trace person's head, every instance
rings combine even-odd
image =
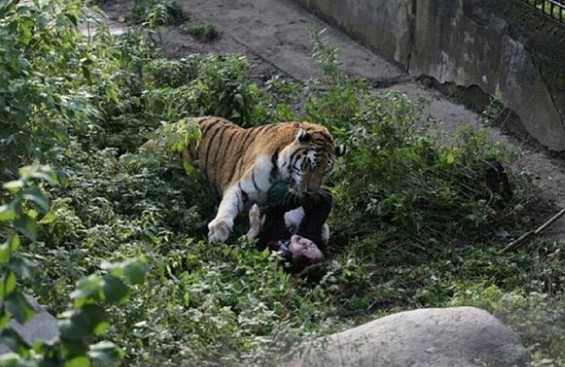
[[[323,255],[317,245],[312,241],[308,239],[301,236],[294,234],[291,238],[288,247],[289,250],[292,254],[292,261],[295,263],[301,263],[309,265],[323,260]]]

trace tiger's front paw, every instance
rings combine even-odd
[[[209,231],[208,236],[209,242],[213,244],[223,243],[227,240],[231,231],[232,225],[233,224],[226,220],[227,219],[217,218],[208,224]]]

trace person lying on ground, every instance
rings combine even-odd
[[[324,257],[323,252],[329,238],[329,229],[325,223],[330,213],[332,202],[332,197],[330,191],[324,189],[314,194],[307,194],[297,195],[290,190],[288,185],[283,182],[278,182],[269,190],[267,202],[269,205],[263,209],[263,214],[255,203],[249,212],[250,229],[247,234],[248,239],[257,239],[257,249],[262,251],[268,248],[279,253],[288,265],[287,269],[292,273],[300,272],[309,266],[322,261]]]

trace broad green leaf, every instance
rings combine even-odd
[[[11,261],[12,256],[16,253],[20,246],[20,238],[18,234],[14,233],[11,238],[0,246],[0,265],[6,264]]]
[[[37,363],[30,361],[22,361],[22,357],[15,353],[11,352],[0,355],[0,366],[7,367],[38,367]],[[1,15],[1,8],[0,10],[0,17]]]
[[[29,6],[21,5],[20,4],[17,8],[17,13],[20,15],[24,15],[29,13],[31,9]],[[12,1],[12,3],[19,3],[19,1],[15,2],[16,1]]]
[[[31,169],[30,176],[37,179],[41,179],[46,181],[52,184],[54,184],[58,183],[56,172],[52,170],[49,166],[45,165],[39,165],[35,166],[31,166]]]
[[[37,225],[35,220],[30,217],[26,214],[24,214],[17,218],[14,222],[14,227],[18,230],[31,240],[35,242],[37,237]]]
[[[100,335],[108,328],[109,324],[107,321],[108,317],[106,312],[101,306],[95,305],[86,305],[81,308],[73,311],[68,319],[60,321],[59,328],[62,337],[73,339],[79,339],[94,335]]]
[[[92,74],[89,67],[85,65],[81,65],[81,68],[84,78],[90,81],[92,78]]]
[[[140,284],[144,282],[145,278],[148,268],[147,264],[140,260],[133,260],[126,263],[124,267],[124,275],[126,282],[132,285]]]
[[[35,312],[33,308],[28,302],[21,292],[13,292],[6,297],[4,301],[9,312],[17,321],[23,324],[24,323],[35,315]]]
[[[8,328],[1,331],[0,337],[0,341],[5,345],[12,351],[18,354],[24,358],[29,358],[30,354],[30,347],[22,337],[16,332],[12,328]]]
[[[10,246],[9,242],[6,242],[1,245],[0,246],[0,265],[3,265],[7,263],[10,259],[11,255]]]
[[[195,170],[194,166],[187,162],[188,161],[183,160],[182,163],[184,170],[187,175],[191,175]]]
[[[3,188],[10,191],[10,192],[14,193],[24,187],[25,183],[23,180],[19,179],[20,180],[14,180],[3,184]]]
[[[446,163],[449,164],[453,164],[455,160],[454,155],[452,153],[448,153],[446,157]]]
[[[38,205],[42,210],[47,211],[49,210],[49,201],[41,190],[36,186],[30,186],[22,193],[22,197],[27,200],[31,201]]]
[[[88,354],[91,358],[99,360],[102,364],[106,365],[110,365],[120,361],[122,359],[123,353],[115,344],[108,341],[102,341],[98,343],[90,346],[90,350]]]
[[[74,304],[75,308],[80,308],[87,300],[92,299],[98,301],[100,300],[104,284],[102,278],[96,275],[93,275],[80,279],[75,290],[70,294],[70,298],[74,300]]]
[[[10,320],[10,316],[6,308],[2,307],[1,309],[0,320],[0,330],[2,330],[9,324]]]
[[[78,25],[78,19],[76,15],[71,13],[67,13],[67,17],[76,28]]]
[[[49,224],[55,221],[58,217],[55,210],[52,209],[45,214],[38,223],[43,225],[45,224]]]
[[[8,267],[21,279],[27,279],[31,278],[32,272],[32,268],[25,259],[19,256],[11,258],[9,262]]]
[[[14,273],[10,271],[9,270],[8,274],[4,274],[0,280],[0,299],[4,299],[10,294],[13,292],[16,286],[16,278]]]
[[[90,367],[90,361],[88,357],[86,356],[79,356],[65,362],[64,366],[67,367]]]
[[[14,205],[13,206],[11,202],[10,204],[7,204],[0,206],[0,222],[4,221],[8,221],[12,220],[16,218],[16,213]]]
[[[10,249],[12,253],[14,253],[19,249],[21,242],[19,235],[16,233],[14,233],[11,238],[10,241]]]
[[[111,263],[104,260],[101,264],[101,269],[108,270],[110,274],[116,277],[124,276],[126,283],[132,285],[139,284],[143,282],[145,278],[145,275],[148,269],[146,263],[139,259],[132,259],[119,263]]]
[[[21,42],[25,45],[28,45],[32,37],[32,34],[30,29],[30,25],[28,21],[20,21],[19,25],[20,33],[20,38]]]
[[[129,287],[119,278],[109,274],[104,277],[104,285],[103,290],[106,301],[110,303],[121,303],[128,300],[130,291]]]
[[[101,269],[108,271],[112,275],[117,277],[121,277],[123,274],[123,268],[125,263],[114,263],[104,260],[103,260],[100,265]]]

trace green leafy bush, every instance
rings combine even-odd
[[[167,25],[174,25],[182,23],[187,18],[181,6],[174,0],[135,0],[135,5],[130,18],[135,22],[144,23],[151,27]]]
[[[565,357],[563,346],[565,337],[561,326],[565,320],[565,309],[563,305],[563,295],[561,294],[556,297],[551,297],[546,294],[535,292],[523,292],[519,291],[507,292],[494,285],[487,286],[479,283],[463,284],[458,286],[452,303],[454,305],[465,305],[479,307],[487,310],[492,313],[521,336],[526,344],[531,346],[534,362],[540,365],[549,364],[560,366],[565,362]]]
[[[188,25],[184,28],[187,33],[191,35],[196,39],[203,42],[209,42],[215,40],[219,35],[214,25],[210,23],[205,23],[203,24],[192,24]]]
[[[3,184],[13,197],[9,203],[0,206],[0,235],[6,242],[0,246],[0,270],[1,276],[0,299],[0,328],[2,341],[14,352],[2,356],[0,362],[5,366],[33,366],[56,365],[89,366],[91,358],[106,363],[116,362],[123,357],[123,353],[114,343],[103,341],[94,344],[93,337],[101,334],[109,327],[109,316],[102,304],[124,304],[128,300],[131,290],[130,285],[136,285],[143,282],[147,266],[137,259],[120,264],[103,263],[101,267],[109,271],[103,277],[94,275],[81,279],[70,296],[73,301],[73,308],[63,313],[59,322],[59,337],[54,341],[39,341],[33,347],[27,344],[9,323],[11,317],[22,324],[31,319],[35,312],[22,292],[17,286],[17,280],[32,279],[33,269],[25,258],[17,254],[22,242],[20,234],[34,245],[37,240],[37,220],[38,211],[45,212],[49,210],[49,202],[36,181],[42,179],[52,184],[57,182],[56,174],[48,166],[35,166],[20,168],[20,179]]]
[[[81,10],[82,4],[75,1],[49,0],[29,6],[24,6],[16,0],[3,2],[0,8],[0,119],[3,125],[0,134],[0,146],[2,150],[3,160],[7,160],[2,170],[8,167],[18,167],[40,157],[53,146],[67,144],[72,132],[88,130],[87,120],[97,119],[98,111],[92,106],[89,89],[84,87],[85,79],[83,71],[91,60],[76,28],[78,23],[85,20],[86,16]],[[9,179],[14,178],[15,172],[1,171],[0,175]],[[61,74],[60,70],[67,70],[67,74]]]
[[[250,79],[250,67],[246,58],[234,55],[230,55],[225,58],[214,56],[204,57],[194,56],[179,60],[156,60],[155,64],[150,64],[148,68],[148,75],[150,92],[146,95],[149,108],[153,114],[152,118],[173,121],[190,116],[211,115],[224,117],[245,127],[255,125],[262,121],[262,106],[263,94],[259,89]]]

